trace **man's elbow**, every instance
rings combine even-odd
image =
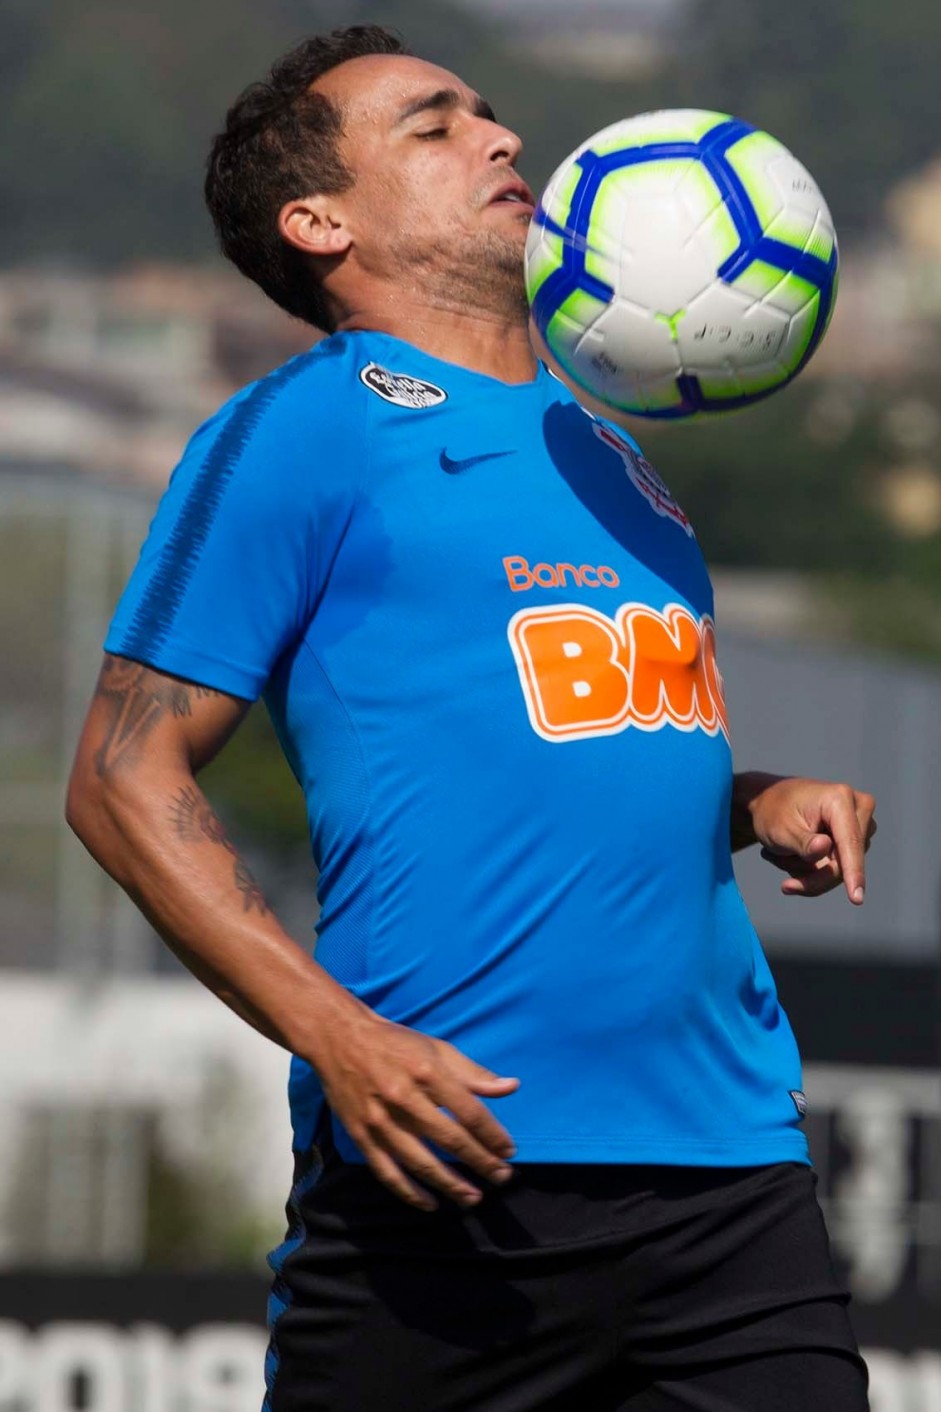
[[[152,772],[117,770],[100,770],[96,750],[81,743],[77,752],[66,792],[64,814],[69,827],[100,866],[122,886],[126,886],[131,860],[148,846],[154,835],[156,821],[155,809],[162,796],[163,781]]]
[[[90,846],[90,839],[94,834],[96,820],[100,821],[105,810],[102,786],[93,769],[88,768],[88,764],[80,753],[75,759],[68,784],[65,801],[65,819],[69,827],[86,846]]]
[[[125,813],[138,803],[118,781],[99,770],[93,753],[82,743],[77,751],[66,792],[65,805],[65,820],[72,831],[100,864],[113,874],[115,849],[120,849],[126,826]]]

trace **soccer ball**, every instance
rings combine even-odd
[[[663,110],[616,122],[582,144],[556,170],[537,206],[528,235],[525,258],[526,287],[536,327],[559,366],[578,385],[611,408],[648,417],[679,418],[748,405],[789,382],[812,356],[828,324],[836,292],[838,259],[835,233],[828,207],[811,175],[777,139],[725,114],[696,110]]]

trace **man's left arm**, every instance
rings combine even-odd
[[[876,830],[874,797],[845,784],[797,777],[785,777],[758,772],[743,772],[734,776],[730,826],[733,852],[755,843],[761,844],[761,856],[788,875],[780,890],[792,896],[818,896],[843,883],[850,901],[861,906],[865,891],[865,853]]]

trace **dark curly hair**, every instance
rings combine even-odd
[[[275,62],[266,80],[250,85],[227,112],[224,130],[213,139],[207,165],[205,196],[223,254],[285,310],[329,333],[334,325],[323,291],[306,256],[281,238],[277,229],[278,211],[289,200],[317,193],[336,193],[351,187],[355,176],[341,159],[337,142],[342,133],[342,113],[324,95],[307,91],[316,79],[347,60],[373,54],[410,54],[400,35],[379,25],[355,25],[306,40]]]

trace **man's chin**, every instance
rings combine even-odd
[[[528,224],[521,221],[516,229],[508,223],[508,228],[504,230],[492,230],[485,232],[485,237],[479,244],[479,258],[484,266],[491,269],[497,267],[507,273],[517,276],[521,284],[523,280],[523,262]]]
[[[453,242],[437,242],[433,245],[422,247],[418,241],[401,242],[392,249],[391,254],[403,268],[410,268],[426,288],[433,287],[450,302],[521,318],[528,319],[528,304],[525,291],[523,258],[527,224],[521,220],[517,229],[508,221],[502,223],[504,228],[478,229]]]

